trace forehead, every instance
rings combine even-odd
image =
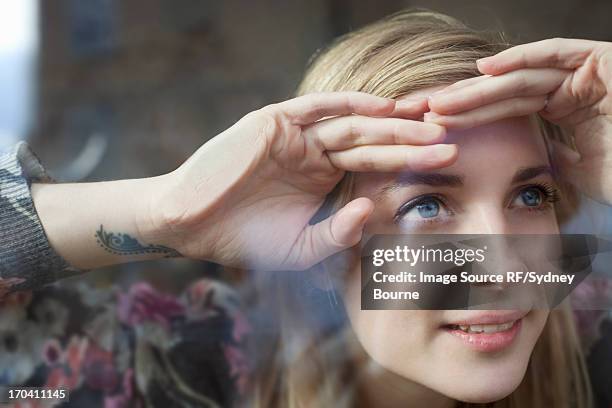
[[[449,131],[445,143],[455,143],[459,148],[458,160],[447,169],[469,168],[480,163],[482,168],[486,163],[487,168],[498,167],[513,169],[512,163],[531,164],[536,161],[548,163],[546,144],[534,118],[530,116],[524,116],[500,120],[486,125],[459,131]],[[495,166],[497,162],[501,166]]]
[[[442,174],[460,174],[469,183],[503,183],[509,180],[519,168],[549,165],[547,149],[544,139],[534,118],[527,116],[522,116],[500,120],[489,124],[459,131],[448,131],[445,143],[457,144],[459,153],[457,161],[450,166],[434,172]],[[355,195],[372,195],[381,185],[392,182],[399,174],[381,173],[357,173],[355,177]]]

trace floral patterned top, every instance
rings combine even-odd
[[[54,284],[58,280],[81,272],[70,267],[50,246],[32,202],[28,185],[33,181],[51,181],[26,144],[22,142],[0,157],[0,386],[38,387],[68,390],[68,401],[33,399],[12,403],[12,407],[46,407],[60,404],[64,407],[219,407],[234,406],[246,389],[249,369],[249,363],[243,350],[249,326],[239,308],[236,293],[228,286],[211,278],[194,281],[178,296],[160,292],[147,282],[138,282],[126,288],[98,289],[84,283],[75,288]]]

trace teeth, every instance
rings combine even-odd
[[[469,333],[493,333],[505,331],[509,329],[513,326],[515,322],[513,321],[508,323],[500,324],[494,324],[472,325],[458,325],[454,327],[462,331]]]

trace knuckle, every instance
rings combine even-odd
[[[356,95],[347,95],[345,98],[345,103],[348,108],[349,111],[352,112],[356,112],[357,110],[357,105],[356,101],[357,97]]]
[[[397,121],[394,121],[392,126],[391,129],[392,136],[392,140],[394,144],[401,144],[403,143],[402,138],[403,131],[403,127],[401,123]]]
[[[551,44],[555,51],[551,56],[551,60],[550,63],[555,66],[556,66],[561,62],[561,58],[560,54],[561,50],[565,45],[566,39],[565,39],[561,37],[556,37],[552,39]]]
[[[367,143],[366,131],[364,131],[364,124],[362,120],[357,117],[353,116],[347,121],[349,121],[346,135],[348,144],[355,146],[368,144]]]
[[[346,136],[350,139],[348,140],[353,140],[359,137],[360,133],[359,128],[360,127],[358,122],[356,118],[354,117],[350,117],[347,119],[346,128]]]
[[[326,116],[326,111],[322,105],[318,102],[314,102],[311,106],[310,111],[313,115],[317,117],[321,117],[321,118]]]
[[[263,108],[258,111],[252,112],[252,119],[256,128],[261,136],[272,137],[280,133],[281,129],[280,118],[273,105],[270,105]]]
[[[515,95],[519,93],[527,91],[529,87],[529,85],[524,74],[521,73],[516,76],[514,83],[514,93]]]
[[[369,154],[369,150],[367,149],[360,149],[359,158],[359,162],[362,168],[366,171],[372,171],[376,170],[377,166],[376,161],[373,159],[371,154]]]
[[[306,106],[308,107],[307,110],[312,114],[317,117],[324,117],[326,111],[324,106],[322,102],[322,98],[324,97],[324,93],[315,93],[304,96],[307,100]]]
[[[414,149],[408,149],[404,152],[403,157],[404,161],[409,169],[414,170],[419,169],[419,163],[427,161],[425,159],[427,152],[427,148],[422,148],[421,147]]]
[[[476,103],[480,106],[486,103],[487,103],[487,94],[484,90],[480,89],[479,89],[475,91],[475,97]]]

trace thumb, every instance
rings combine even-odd
[[[305,269],[342,250],[356,245],[361,239],[364,226],[368,218],[374,210],[374,204],[369,198],[361,197],[350,202],[334,214],[314,225],[307,226],[299,237],[295,247],[300,249],[294,266],[298,269]]]
[[[581,158],[580,154],[563,143],[556,140],[552,140],[552,157],[554,161],[554,164],[561,177],[571,184],[576,185],[579,181],[579,177],[580,169],[579,165]]]

